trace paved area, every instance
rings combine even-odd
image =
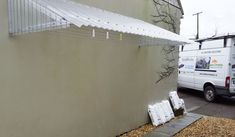
[[[190,111],[194,113],[210,116],[221,117],[226,118],[235,119],[235,98],[222,97],[218,99],[215,103],[209,103],[204,100],[203,93],[199,91],[188,89],[180,89],[178,92],[179,96],[184,99],[186,106],[189,112]]]
[[[180,131],[193,123],[203,117],[204,116],[196,114],[190,113],[189,113],[185,116],[184,116],[181,118],[173,120],[156,129],[152,132],[144,136],[145,137],[171,137],[173,136]]]

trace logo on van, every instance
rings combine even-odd
[[[219,62],[215,59],[213,59],[212,62],[212,64],[217,64]]]
[[[232,64],[232,69],[235,69],[235,63],[233,66]]]

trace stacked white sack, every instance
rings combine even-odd
[[[149,115],[151,119],[153,125],[156,126],[163,124],[169,121],[173,118],[174,118],[174,114],[172,109],[168,100],[165,100],[160,103],[157,103],[153,105],[149,105],[148,109]]]
[[[170,120],[174,118],[174,116],[175,118],[174,113],[172,109],[169,101],[167,100],[163,100],[162,103],[165,104],[166,108],[167,108],[170,119]]]
[[[170,114],[168,110],[168,107],[162,102],[161,101],[160,105],[164,113],[165,119],[166,121],[164,122],[167,122],[171,120],[171,118]]]
[[[172,108],[169,101],[168,100],[164,100],[160,103],[157,103],[153,105],[149,105],[148,110],[149,115],[151,119],[152,123],[154,126],[158,126],[165,123],[169,121],[175,117],[174,115],[173,109],[177,110],[181,108],[184,109],[184,113],[185,115],[186,111],[184,100],[179,98],[179,97],[176,91],[174,91],[169,93],[170,100],[173,106],[173,108],[172,110]]]
[[[157,114],[155,107],[151,105],[149,105],[148,108],[148,112],[153,125],[156,126],[160,125],[161,123],[161,119],[159,115],[160,114]]]
[[[161,124],[163,124],[167,122],[167,121],[163,107],[162,108],[161,103],[157,103],[154,105],[156,113],[159,114],[161,120]]]
[[[182,104],[182,108],[184,109],[184,114],[188,113],[187,112],[184,100],[182,99],[180,99]]]
[[[177,110],[181,108],[182,107],[182,103],[176,91],[172,91],[174,92],[170,92],[169,95],[170,100],[173,106],[174,110]]]

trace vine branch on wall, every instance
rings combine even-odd
[[[176,15],[171,15],[173,14],[171,10],[171,6],[169,2],[164,1],[160,0],[153,0],[154,6],[156,11],[156,15],[152,15],[153,19],[153,23],[157,24],[162,23],[164,23],[168,25],[170,30],[174,32],[175,34],[177,31],[177,25],[176,27],[177,23],[177,19]]]
[[[176,69],[177,71],[177,66],[176,61],[177,63],[177,58],[175,56],[176,52],[177,54],[176,49],[176,47],[170,46],[169,47],[165,47],[162,49],[165,59],[164,57],[164,62],[165,62],[162,66],[162,70],[159,72],[158,73],[159,77],[157,81],[156,80],[156,84],[157,84],[164,79],[170,77],[175,71]]]
[[[177,33],[177,20],[178,20],[176,15],[173,15],[172,11],[171,10],[170,3],[160,0],[153,0],[154,8],[155,6],[156,15],[152,15],[154,24],[158,24],[162,23],[167,24],[167,25],[169,28],[169,30],[175,33]],[[165,62],[162,66],[162,71],[160,72],[158,72],[159,78],[156,82],[156,84],[157,84],[164,79],[169,77],[177,70],[177,66],[176,61],[177,63],[177,57],[176,59],[175,55],[177,51],[176,47],[172,46],[167,46],[169,47],[164,47],[162,50],[163,55],[164,53],[164,62]]]

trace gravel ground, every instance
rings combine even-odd
[[[148,125],[145,125],[137,129],[125,134],[124,134],[119,137],[142,137],[146,134],[154,130],[156,127],[155,127],[150,124],[146,124]]]
[[[235,120],[228,119],[222,118],[209,117],[205,117],[200,120],[194,123],[177,134],[173,137],[235,137]],[[119,137],[142,137],[148,133],[149,133],[155,129],[157,128],[151,125],[152,124],[148,124],[143,126],[128,133],[122,135]]]
[[[196,122],[180,132],[176,135],[174,136],[177,137],[214,137],[235,137],[235,120],[233,120],[222,118],[208,117],[206,117]]]

